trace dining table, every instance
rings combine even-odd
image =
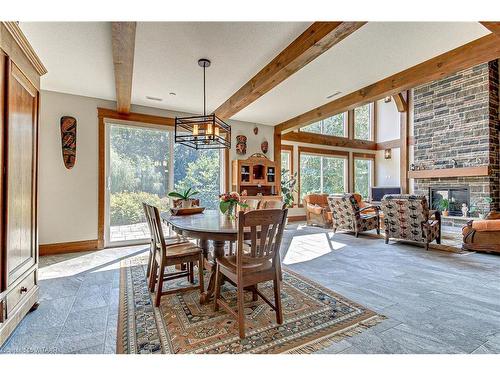
[[[199,246],[203,249],[204,259],[204,268],[210,273],[210,277],[207,289],[200,297],[200,302],[203,304],[209,303],[215,289],[215,283],[216,265],[217,259],[225,255],[225,244],[237,241],[238,231],[238,223],[237,219],[232,219],[218,210],[205,210],[204,212],[190,215],[174,215],[169,212],[162,212],[160,215],[163,221],[178,234],[198,240]],[[210,251],[210,242],[212,242],[213,252]],[[247,238],[245,234],[245,239],[250,238],[250,231]]]

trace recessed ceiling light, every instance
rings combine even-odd
[[[330,99],[334,97],[335,96],[339,95],[341,92],[342,91],[337,91],[327,96],[326,99]]]
[[[176,93],[174,92],[170,92],[169,95],[176,96]]]
[[[145,97],[149,100],[157,101],[161,101],[164,99],[160,98],[151,96],[147,96]]]

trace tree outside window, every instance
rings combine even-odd
[[[311,154],[300,153],[300,187],[301,199],[306,195],[310,193],[325,193],[329,194],[338,193],[343,193],[345,190],[345,177],[346,159],[338,157],[323,156]]]
[[[347,116],[347,113],[341,113],[319,121],[310,125],[301,128],[301,131],[342,137],[345,137],[345,132]]]
[[[362,140],[372,140],[371,129],[371,112],[372,104],[367,104],[365,105],[354,109],[354,138]]]
[[[369,199],[370,189],[372,185],[372,172],[373,160],[367,159],[354,159],[354,180],[355,192],[360,194],[364,200]]]

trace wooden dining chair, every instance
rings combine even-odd
[[[245,339],[244,289],[251,291],[254,297],[260,296],[276,313],[277,324],[283,324],[283,316],[280,291],[281,287],[281,264],[279,252],[288,209],[266,209],[246,212],[239,212],[238,221],[238,233],[236,251],[236,255],[223,257],[218,259],[216,272],[214,310],[217,311],[220,305],[238,320],[240,338]],[[230,308],[228,304],[221,297],[220,291],[223,278],[226,278],[237,287],[237,312]],[[274,295],[274,304],[258,290],[258,284],[267,281],[273,281]],[[244,241],[245,232],[250,234],[250,242]]]
[[[156,245],[154,237],[154,230],[152,226],[152,220],[150,212],[147,208],[147,204],[143,202],[142,204],[145,215],[146,221],[150,234],[150,246],[148,259],[147,272],[148,285],[151,292],[155,291],[154,290],[155,284],[155,278],[151,278],[153,264],[153,260],[155,255],[155,251],[158,251],[158,247]],[[173,236],[165,237],[165,244],[168,246],[181,243],[189,243],[188,239],[177,234]],[[194,276],[191,272],[185,275],[188,279],[190,281],[194,280]],[[190,266],[185,264],[182,269],[184,270],[191,271]]]
[[[285,203],[281,200],[268,200],[266,201],[261,203],[261,208],[264,209],[284,209],[285,207]]]
[[[158,209],[150,205],[144,204],[144,207],[147,212],[147,217],[150,221],[153,235],[154,255],[151,263],[150,280],[154,290],[156,284],[155,307],[160,305],[161,296],[195,289],[199,289],[201,294],[204,290],[203,267],[203,253],[201,248],[188,241],[174,243],[170,243],[165,239]],[[163,282],[187,276],[190,282],[194,284],[194,264],[197,263],[199,272],[198,281],[198,285],[191,285],[184,287],[163,291]],[[184,270],[166,273],[166,267],[184,264],[188,264],[187,270]]]

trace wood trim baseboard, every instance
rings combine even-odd
[[[288,218],[288,222],[307,221],[306,220],[306,215],[301,215],[297,216],[289,216]]]
[[[67,242],[48,244],[43,244],[39,245],[39,256],[50,255],[87,251],[98,250],[99,248],[98,239],[94,240],[85,240],[81,241]]]

